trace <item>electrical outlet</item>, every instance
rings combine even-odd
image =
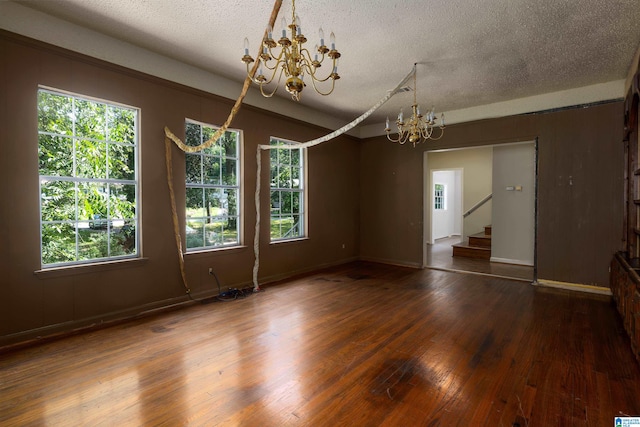
[[[211,275],[213,274],[213,270],[210,266],[208,269],[208,274]]]

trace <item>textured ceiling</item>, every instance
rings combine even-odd
[[[448,111],[624,79],[640,42],[640,4],[638,0],[421,0],[297,0],[296,10],[311,49],[316,42],[318,28],[322,26],[328,39],[329,32],[334,31],[337,39],[336,46],[342,54],[339,66],[340,79],[334,93],[326,98],[306,87],[301,103],[346,120],[354,118],[374,104],[409,71],[413,63],[418,63],[418,102],[425,106],[435,105],[437,111]],[[27,0],[15,2],[239,82],[245,78],[245,65],[240,61],[244,37],[249,37],[254,58],[273,7],[271,0]],[[395,115],[400,107],[409,108],[413,94],[404,92],[394,97],[372,120],[383,121],[386,115]],[[274,32],[279,33],[281,16],[291,19],[291,2],[284,0]],[[281,88],[281,96],[289,96]]]

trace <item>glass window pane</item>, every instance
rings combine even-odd
[[[238,201],[239,189],[239,162],[238,131],[227,131],[215,144],[200,152],[191,154],[191,159],[187,158],[187,162],[195,163],[196,158],[202,166],[202,178],[198,181],[194,180],[191,171],[195,168],[187,163],[186,191],[187,243],[187,249],[212,247],[224,245],[239,244],[239,205]],[[208,141],[215,136],[217,129],[213,127],[187,122],[186,127],[187,136],[192,135],[194,139],[197,133],[200,137],[199,143]],[[196,218],[201,218],[202,222],[197,224],[193,223]],[[199,188],[194,187],[197,183]]]
[[[186,188],[186,206],[187,204],[186,214],[187,218],[192,217],[202,218],[206,215],[203,208],[204,206],[203,201],[204,193],[204,189],[200,188]]]
[[[303,190],[304,186],[303,154],[302,149],[296,148],[294,149],[273,149],[271,155],[271,168],[270,172],[271,186],[271,240],[298,238],[303,235],[304,194]],[[272,140],[271,146],[285,145],[292,146],[282,141]]]
[[[294,193],[287,191],[282,191],[281,194],[281,206],[280,211],[284,214],[288,214],[292,213],[292,194]]]
[[[236,185],[237,179],[236,174],[237,168],[237,164],[236,160],[227,158],[223,159],[222,168],[222,176],[223,184],[228,185]]]
[[[75,130],[76,135],[88,138],[102,140],[106,139],[106,105],[86,100],[76,99],[75,104],[76,125]]]
[[[186,179],[187,183],[193,183],[198,184],[202,183],[202,173],[201,162],[202,158],[200,155],[196,154],[185,153],[186,169]]]
[[[43,266],[97,259],[106,259],[113,256],[137,254],[137,223],[136,214],[137,204],[136,159],[137,129],[137,110],[110,105],[69,95],[53,94],[44,90],[38,90],[39,168],[41,184],[41,249]],[[59,180],[49,180],[48,176],[60,176]],[[119,183],[109,183],[107,179],[116,179]]]
[[[133,180],[135,177],[135,147],[127,145],[110,144],[108,147],[109,153],[108,152],[109,166],[109,177],[112,179],[120,179]]]
[[[302,212],[301,207],[301,198],[300,200],[301,193],[297,192],[292,192],[291,195],[291,212],[297,214],[301,213]]]
[[[188,219],[186,226],[186,242],[187,248],[198,248],[204,246],[204,231],[205,219]]]
[[[277,187],[278,185],[278,168],[277,164],[272,163],[270,167],[270,186],[273,187]],[[275,150],[270,150],[273,151]]]
[[[72,176],[73,172],[73,143],[72,139],[67,137],[53,136],[45,134],[39,134],[39,172],[41,175],[54,176]]]
[[[279,170],[278,171],[278,187],[281,188],[291,188],[291,167],[287,166],[280,166]]]
[[[225,156],[230,157],[237,158],[238,156],[236,145],[237,133],[227,131],[223,139],[222,140],[223,152]]]
[[[73,135],[73,99],[67,96],[52,94],[41,90],[38,94],[38,130],[44,132],[49,132],[61,135]]]
[[[107,106],[107,113],[108,135],[109,140],[119,142],[131,144],[135,144],[135,133],[136,129],[135,124],[136,112],[132,110],[122,108]]]
[[[100,258],[105,258],[109,256],[108,245],[108,231],[105,220],[104,227],[96,228],[96,227],[85,230],[79,230],[78,235],[78,260],[88,260]]]
[[[221,185],[220,174],[220,159],[216,157],[204,156],[203,159],[204,175],[203,184]]]
[[[105,142],[86,140],[76,140],[76,177],[106,179],[107,177],[106,158],[107,160],[106,144]]]
[[[282,237],[282,233],[280,217],[279,215],[273,215],[272,213],[271,217],[270,226],[270,236],[272,240],[280,239]]]
[[[275,209],[277,212],[275,213],[280,213],[281,203],[280,196],[281,192],[279,191],[272,191],[271,194],[271,207],[272,213]]]
[[[224,196],[226,196],[226,200],[222,207],[227,210],[227,214],[233,216],[238,216],[238,205],[237,207],[238,199],[238,190],[234,189],[224,189]]]
[[[71,262],[76,260],[76,238],[74,225],[70,223],[57,223],[53,224],[42,224],[42,264],[54,264],[58,263]]]
[[[207,210],[207,216],[216,216],[221,215],[221,200],[222,190],[215,188],[206,188],[204,192],[205,194],[205,207]]]
[[[62,221],[66,220],[75,221],[76,217],[75,192],[75,186],[73,182],[65,181],[45,181],[41,183],[41,217],[42,221]]]
[[[122,220],[114,220],[110,235],[110,256],[115,256],[128,255],[136,253],[136,234],[135,221],[131,220],[126,221]]]
[[[300,149],[295,149],[297,150],[291,150],[291,164],[295,166],[300,166]]]
[[[223,244],[223,237],[222,222],[218,219],[205,224],[205,246],[217,246]]]
[[[135,185],[119,184],[109,184],[109,215],[111,219],[134,219],[136,216],[135,191]]]
[[[84,220],[90,220],[89,224],[91,228],[98,229],[107,228],[108,198],[107,185],[102,183],[78,183],[78,197],[79,219]]]
[[[234,244],[239,244],[239,237],[237,225],[238,221],[238,217],[229,217],[227,221],[227,225],[222,228],[224,228],[223,237],[223,244],[227,245]]]
[[[220,140],[219,140],[202,152],[204,154],[217,156],[221,156],[222,150],[220,143]],[[208,141],[215,135],[216,131],[215,129],[207,127],[202,127],[202,144]]]
[[[201,144],[201,128],[199,125],[187,122],[185,128],[185,144],[189,146],[197,146]]]
[[[278,162],[282,165],[290,165],[291,163],[291,150],[287,149],[279,149],[278,152],[279,152],[278,157]]]
[[[291,172],[291,187],[294,188],[301,188],[302,184],[302,182],[300,178],[300,169],[296,167],[292,167]]]

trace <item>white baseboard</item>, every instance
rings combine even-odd
[[[535,286],[539,286],[556,288],[575,291],[591,293],[609,296],[613,296],[611,290],[608,288],[598,286],[581,284],[565,282],[543,279],[538,279],[537,282],[531,283]]]
[[[504,263],[509,264],[520,265],[529,266],[533,267],[533,262],[524,260],[520,260],[503,258],[495,257],[490,257],[490,262]]]

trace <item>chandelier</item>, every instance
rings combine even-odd
[[[330,35],[330,49],[324,44],[324,33],[321,27],[319,31],[320,44],[315,46],[313,56],[304,45],[307,40],[301,31],[301,22],[295,11],[295,0],[292,0],[292,22],[288,26],[283,16],[281,38],[276,42],[272,37],[272,26],[267,27],[266,34],[262,43],[262,52],[258,57],[258,66],[256,76],[251,75],[250,64],[255,61],[249,54],[249,41],[245,37],[244,44],[244,55],[241,60],[246,63],[248,75],[254,83],[258,85],[263,96],[270,97],[274,95],[284,74],[286,78],[285,87],[295,101],[299,101],[303,89],[306,85],[304,81],[305,76],[309,77],[315,91],[321,95],[328,95],[333,92],[336,80],[340,78],[337,71],[338,59],[341,55],[335,48],[335,37],[333,31]],[[324,60],[327,55],[332,61],[332,69],[329,75],[323,78],[316,74]],[[317,83],[327,82],[331,78],[330,90],[323,92],[317,87]],[[275,80],[277,75],[277,83],[272,92],[265,91],[265,86]],[[287,26],[290,30],[291,38],[287,38]],[[268,77],[264,74],[264,67],[267,71]]]
[[[417,102],[417,93],[416,74],[415,67],[413,76],[414,80],[414,101],[412,107],[412,115],[405,123],[402,108],[396,121],[398,132],[397,138],[392,138],[390,134],[391,130],[389,126],[389,118],[387,117],[386,122],[385,131],[389,140],[395,143],[405,144],[407,141],[413,144],[413,148],[418,143],[428,140],[437,140],[441,138],[444,132],[445,125],[443,112],[439,120],[436,116],[433,106],[425,115],[421,115],[420,107]],[[433,129],[439,129],[435,134]],[[440,119],[440,124],[437,123]]]

